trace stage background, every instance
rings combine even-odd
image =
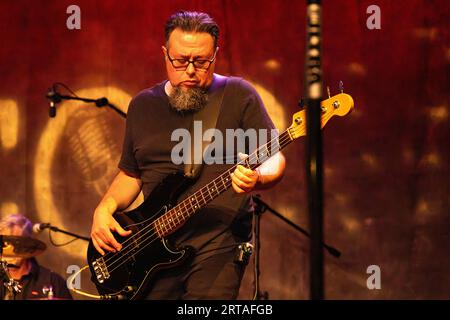
[[[79,95],[95,98],[105,96],[125,111],[130,99],[141,90],[166,79],[162,51],[164,22],[169,15],[179,9],[202,10],[211,14],[221,26],[220,50],[217,57],[217,73],[245,77],[257,87],[277,125],[282,129],[289,125],[303,91],[305,28],[305,1],[118,1],[32,1],[2,0],[0,4],[0,215],[21,212],[36,222],[51,222],[55,226],[89,236],[93,210],[116,173],[124,130],[124,120],[110,109],[100,109],[81,103],[60,103],[56,118],[49,118],[46,92],[53,82],[63,82]],[[325,241],[343,251],[340,259],[326,255],[326,299],[450,299],[450,235],[448,154],[449,71],[450,53],[448,27],[449,1],[323,1],[323,59],[324,83],[336,95],[339,79],[344,82],[345,91],[353,96],[356,109],[351,115],[331,121],[324,130]],[[267,291],[270,299],[308,299],[308,240],[267,212],[262,218],[261,289]],[[287,167],[283,181],[272,190],[261,193],[264,200],[297,224],[307,228],[307,216],[304,159],[304,140],[299,140],[286,149]],[[85,266],[86,243],[78,241],[62,247],[54,247],[45,232],[39,236],[49,248],[38,260],[65,277],[69,265]],[[381,8],[381,30],[368,30],[366,8],[374,3]],[[81,30],[68,30],[66,9],[73,3],[81,8]],[[370,264],[381,267],[381,290],[369,290],[366,285]],[[247,270],[240,294],[241,300],[252,297],[253,264]],[[81,278],[81,289],[93,290],[87,274]],[[71,238],[53,233],[53,241],[63,243]]]

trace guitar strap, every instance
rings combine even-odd
[[[214,75],[213,82],[209,89],[208,101],[205,107],[204,107],[193,115],[193,121],[190,130],[191,144],[190,153],[190,161],[185,162],[184,171],[184,175],[191,179],[196,179],[199,177],[203,167],[203,156],[207,148],[211,141],[203,141],[203,135],[206,130],[215,128],[217,123],[218,116],[220,112],[227,83],[227,77],[218,75]],[[201,121],[202,125],[202,144],[195,143],[194,138],[194,125],[195,121]]]

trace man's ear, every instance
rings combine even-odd
[[[161,46],[162,51],[165,58],[167,58],[167,50],[165,46]]]

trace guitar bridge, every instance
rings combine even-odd
[[[105,280],[109,279],[110,275],[104,261],[103,257],[98,259],[97,259],[92,263],[93,269],[95,273],[97,280],[99,283],[103,283]]]

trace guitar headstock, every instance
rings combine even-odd
[[[330,119],[335,115],[340,116],[344,116],[348,114],[352,110],[354,106],[354,102],[351,96],[345,93],[341,93],[322,101],[321,104],[322,113],[321,118],[321,127],[323,128]],[[306,135],[306,110],[302,110],[294,114],[292,123],[288,130],[290,135],[291,139],[295,139],[300,137]]]

